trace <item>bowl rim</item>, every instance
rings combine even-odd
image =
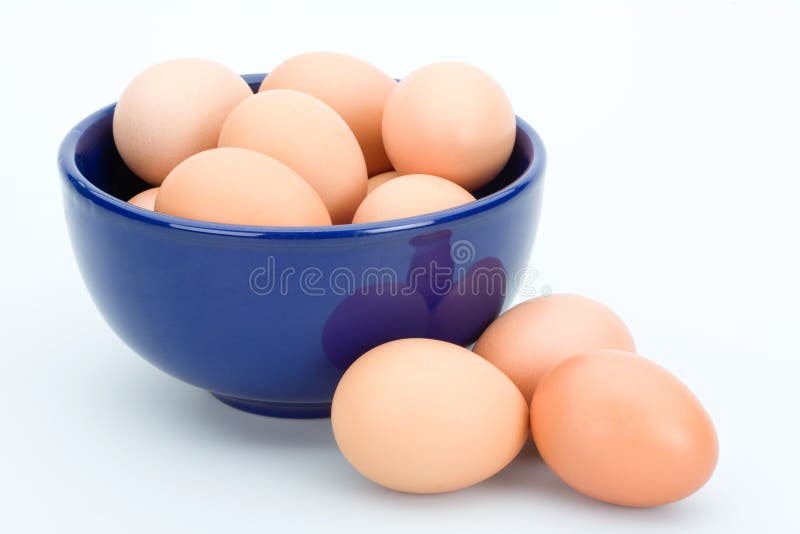
[[[324,226],[307,226],[287,227],[259,226],[216,223],[183,218],[159,213],[135,206],[100,189],[89,181],[79,169],[76,160],[76,149],[79,141],[87,129],[112,112],[116,104],[109,104],[86,117],[70,130],[61,143],[58,153],[58,165],[61,175],[71,188],[94,203],[127,218],[159,226],[204,234],[223,235],[269,239],[311,239],[353,237],[365,235],[386,234],[453,222],[478,214],[511,200],[527,188],[542,181],[546,160],[545,146],[537,133],[525,120],[516,115],[516,125],[530,140],[533,146],[533,158],[517,178],[500,190],[467,204],[429,214],[381,222]],[[241,77],[252,86],[261,82],[266,74],[246,74]]]

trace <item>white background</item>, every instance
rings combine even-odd
[[[131,2],[129,7],[98,1],[43,4],[5,1],[0,16],[0,131],[2,202],[0,425],[0,529],[4,532],[356,532],[360,531],[471,532],[796,532],[800,443],[798,231],[800,115],[800,4],[792,2],[501,2],[326,2],[311,6],[296,2]],[[589,295],[609,304],[630,324],[642,353],[674,372],[697,393],[717,425],[721,447],[718,471],[703,490],[681,503],[650,510],[625,509],[594,502],[567,489],[529,449],[501,474],[469,490],[438,496],[412,496],[386,491],[361,478],[338,453],[327,421],[278,420],[239,413],[146,364],[115,338],[91,303],[74,264],[64,225],[55,160],[59,139],[82,117],[115,99],[132,76],[155,61],[185,55],[213,58],[240,72],[263,72],[294,53],[329,48],[361,56],[397,77],[436,59],[462,59],[487,69],[505,87],[520,114],[539,130],[550,152],[544,209],[531,265],[540,270],[539,286]]]

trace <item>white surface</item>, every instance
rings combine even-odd
[[[461,2],[321,3],[316,6],[265,2],[136,2],[124,9],[102,1],[57,4],[5,3],[0,21],[0,140],[5,200],[2,211],[2,371],[0,375],[0,529],[4,532],[348,532],[359,531],[472,532],[798,532],[799,418],[798,279],[800,70],[797,3],[716,2],[602,3]],[[532,264],[541,271],[540,284],[605,300],[627,320],[644,354],[672,370],[696,392],[716,422],[722,447],[718,470],[706,488],[684,502],[653,510],[630,510],[596,503],[565,488],[528,449],[504,472],[479,486],[457,493],[430,497],[395,494],[370,484],[351,469],[337,451],[327,421],[280,421],[239,413],[147,365],[114,337],[89,300],[73,262],[63,220],[54,155],[61,137],[84,115],[114,100],[129,79],[150,62],[191,54],[217,59],[242,72],[265,71],[289,55],[312,49],[334,49],[362,56],[397,76],[435,59],[462,59],[486,68],[505,86],[519,113],[540,130],[550,154],[543,216]]]

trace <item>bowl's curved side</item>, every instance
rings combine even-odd
[[[507,172],[525,175],[524,186],[487,208],[454,217],[436,217],[430,224],[401,226],[386,232],[348,232],[315,238],[288,238],[286,233],[250,233],[199,231],[180,225],[154,223],[147,213],[101,201],[92,186],[62,169],[65,212],[74,251],[82,276],[98,308],[116,333],[139,354],[171,375],[219,395],[236,405],[240,398],[265,407],[261,412],[291,416],[324,415],[341,374],[357,355],[380,342],[401,337],[434,337],[464,344],[472,342],[514,292],[521,271],[527,263],[538,222],[542,192],[543,152],[538,153],[533,141],[523,130]],[[73,159],[110,180],[120,171],[111,136],[109,119],[82,130]]]

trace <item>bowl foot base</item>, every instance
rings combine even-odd
[[[331,403],[286,403],[263,401],[242,398],[214,393],[211,394],[225,404],[237,409],[247,412],[255,414],[274,417],[302,419],[317,418],[326,418],[330,417]]]

